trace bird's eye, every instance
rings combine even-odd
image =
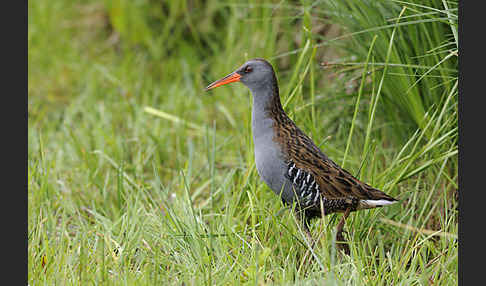
[[[245,71],[245,73],[248,73],[252,71],[252,67],[250,66],[246,66]]]

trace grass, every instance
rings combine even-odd
[[[265,284],[297,285],[454,285],[458,283],[457,199],[457,62],[452,55],[457,46],[456,2],[432,1],[425,4],[397,1],[347,1],[347,7],[331,1],[249,2],[228,4],[219,1],[165,2],[109,0],[105,1],[29,1],[28,43],[29,79],[28,96],[28,284],[203,285]],[[329,216],[312,224],[312,232],[320,239],[311,264],[300,263],[309,247],[292,214],[258,177],[254,162],[251,134],[250,91],[238,83],[204,94],[203,87],[253,57],[268,57],[276,68],[285,110],[321,147],[326,154],[365,181],[400,199],[400,204],[351,214],[346,226],[352,256],[336,253],[333,238],[338,216]],[[331,63],[323,69],[321,62]]]

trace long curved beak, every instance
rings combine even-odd
[[[241,75],[236,72],[234,72],[212,83],[205,88],[205,92],[206,91],[229,83],[236,82],[240,81]]]

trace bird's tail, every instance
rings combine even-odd
[[[392,204],[398,202],[398,200],[392,198],[390,199],[373,199],[361,200],[358,202],[358,206],[357,209],[366,209],[380,207]]]

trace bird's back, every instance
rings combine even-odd
[[[299,129],[293,121],[284,112],[274,112],[275,123],[274,126],[274,141],[277,142],[285,156],[285,161],[287,165],[287,171],[285,175],[289,182],[293,186],[295,194],[301,201],[301,204],[311,212],[318,210],[320,214],[321,204],[324,204],[324,210],[326,214],[344,211],[347,207],[351,206],[353,210],[376,207],[392,203],[397,200],[381,191],[359,180],[338,165],[325,155],[307,135]]]

